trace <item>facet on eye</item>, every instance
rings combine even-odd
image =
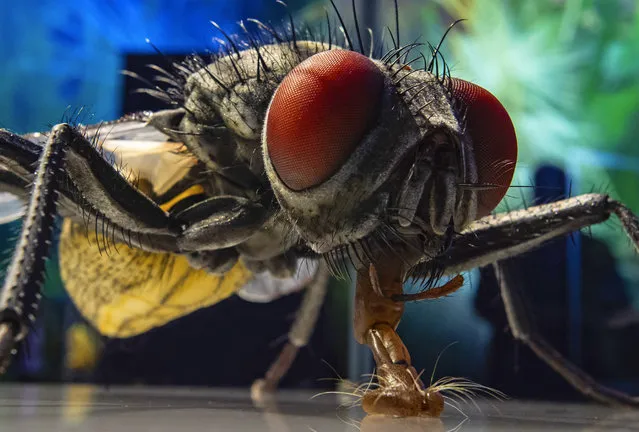
[[[283,80],[275,92],[266,115],[264,137],[268,154],[274,169],[281,180],[288,188],[297,191],[316,186],[330,178],[345,162],[371,127],[379,112],[379,104],[384,84],[384,74],[367,56],[349,50],[330,50],[313,55],[292,69]]]
[[[517,159],[517,140],[513,124],[506,110],[498,99],[487,90],[477,85],[461,79],[451,78],[451,85],[453,97],[464,104],[466,111],[466,132],[471,137],[478,174],[478,182],[488,186],[485,190],[478,190],[478,204],[477,217],[487,216],[499,203],[505,195],[512,180]]]

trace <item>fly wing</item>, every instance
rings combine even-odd
[[[185,150],[183,143],[171,141],[168,136],[147,123],[150,113],[141,113],[127,116],[113,122],[79,127],[90,141],[104,150],[105,158],[120,170],[124,178],[136,179],[136,184],[149,185],[150,189],[142,191],[155,196],[162,196],[173,186],[185,177],[197,163],[197,159]],[[20,136],[0,129],[0,192],[8,192],[23,200],[27,200],[34,173],[33,168],[39,158],[42,147],[47,138],[47,133],[33,133]],[[76,194],[72,191],[64,191],[60,201],[62,214],[66,217],[73,217],[77,220],[82,220],[82,216],[77,214],[79,207],[73,202]]]
[[[265,303],[270,302],[287,295],[301,290],[312,280],[319,268],[319,264],[317,260],[313,259],[299,259],[297,263],[297,268],[295,276],[291,278],[283,279],[277,278],[267,271],[255,274],[251,280],[237,292],[238,296],[247,301],[258,303]]]
[[[3,224],[11,222],[20,218],[24,212],[24,206],[22,202],[15,196],[9,193],[4,192],[0,192],[0,224]]]
[[[87,128],[87,134],[96,141],[98,146],[105,150],[113,158],[113,162],[132,174],[136,178],[148,182],[152,187],[152,192],[157,196],[164,195],[169,189],[186,176],[193,166],[197,165],[197,159],[186,151],[186,147],[182,143],[171,141],[169,137],[154,127],[147,124],[146,117],[137,116],[127,121],[121,121],[101,126],[94,126]]]

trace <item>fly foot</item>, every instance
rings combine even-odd
[[[252,385],[250,390],[251,398],[254,404],[259,407],[264,407],[272,403],[274,399],[277,389],[277,384],[274,385],[265,379],[256,379]]]
[[[368,415],[379,414],[396,417],[414,417],[418,416],[439,417],[444,407],[444,398],[437,392],[424,387],[414,367],[401,364],[384,364],[378,367],[377,375],[379,387],[366,393],[362,400],[362,408]]]
[[[4,323],[0,323],[0,375],[4,374],[8,368],[15,344],[15,337],[14,328],[10,324],[2,322]]]

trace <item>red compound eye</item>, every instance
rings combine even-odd
[[[513,124],[503,105],[487,90],[479,86],[464,80],[453,78],[452,83],[453,96],[465,104],[467,108],[467,132],[471,137],[474,149],[478,173],[478,183],[483,184],[492,184],[501,186],[478,192],[478,217],[486,216],[494,209],[505,195],[513,176],[517,157],[517,141]]]
[[[369,58],[356,52],[344,50],[332,50],[313,55],[294,68],[282,81],[275,93],[267,113],[265,138],[269,156],[274,169],[287,187],[297,191],[319,185],[336,172],[348,158],[376,119],[384,80],[383,74]]]

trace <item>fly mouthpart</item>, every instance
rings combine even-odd
[[[456,185],[474,168],[465,165],[472,162],[459,153],[460,144],[457,138],[445,132],[436,132],[424,138],[414,153],[414,159],[403,181],[396,199],[397,207],[396,220],[400,229],[405,230],[416,223],[417,219],[421,220],[426,232],[438,236],[443,236],[448,228],[451,220],[467,220],[468,206],[458,202],[468,198],[458,193]]]

